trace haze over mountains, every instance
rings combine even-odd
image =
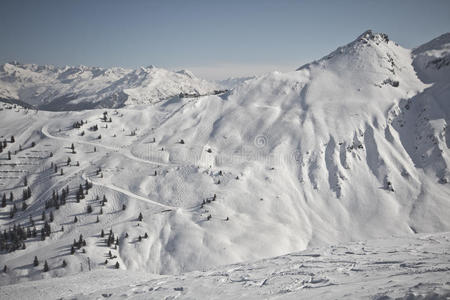
[[[395,236],[408,236],[413,244],[415,234],[450,231],[450,136],[448,125],[450,118],[450,34],[445,34],[413,50],[403,48],[383,34],[366,31],[355,40],[320,59],[287,73],[274,72],[261,76],[215,84],[197,78],[189,72],[172,72],[157,68],[144,68],[133,70],[5,64],[0,69],[0,97],[13,102],[21,101],[41,109],[37,111],[5,104],[0,112],[2,140],[16,137],[0,155],[5,173],[20,173],[2,178],[1,192],[14,193],[16,199],[1,210],[0,224],[2,231],[16,224],[31,227],[30,214],[39,228],[45,224],[40,218],[43,211],[54,213],[53,234],[42,242],[38,237],[26,240],[26,249],[1,254],[0,265],[8,265],[9,271],[1,277],[2,284],[84,272],[87,268],[108,269],[118,263],[120,269],[165,274],[175,274],[282,255],[307,249],[357,241]],[[68,185],[73,192],[87,180],[93,186],[80,204],[71,193],[65,206],[45,208],[45,202]],[[436,279],[450,275],[448,265],[434,271],[415,292],[450,288],[449,284]],[[26,209],[8,217],[13,205],[20,206],[24,175],[33,192]],[[296,297],[295,283],[285,290],[285,282],[267,280],[270,288],[281,290],[280,296]],[[31,265],[34,256],[47,261],[51,270],[45,273]],[[106,245],[100,234],[102,229],[106,232],[113,231],[118,247]],[[398,284],[405,292],[415,271],[411,266]],[[70,255],[72,243],[82,233],[87,245]],[[321,271],[313,268],[310,273],[312,283],[330,282],[339,286],[339,280],[313,281]],[[142,297],[162,297],[163,288],[158,291],[147,289]],[[249,280],[232,281],[226,283],[239,282],[241,286],[233,290],[238,296]],[[402,250],[410,264],[412,247],[405,246]],[[438,262],[448,260],[448,252],[440,251]],[[60,174],[49,168],[52,162],[65,171]],[[225,266],[216,271],[221,274],[236,272]],[[436,244],[449,243],[445,233]],[[215,91],[224,87],[233,89],[216,95]],[[283,257],[260,263],[277,264]],[[12,152],[12,166],[7,159],[7,150]],[[197,272],[209,280],[214,274]],[[101,200],[104,194],[108,200],[106,204]],[[60,268],[63,259],[68,265]]]

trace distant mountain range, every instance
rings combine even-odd
[[[118,108],[126,105],[154,103],[183,93],[188,94],[208,94],[216,89],[216,85],[205,80],[197,78],[190,72],[186,70],[174,72],[152,66],[139,68],[134,70],[121,68],[104,68],[80,66],[76,67],[57,67],[49,65],[42,66],[12,62],[0,65],[0,98],[9,102],[20,101],[44,110],[77,110],[97,108]]]

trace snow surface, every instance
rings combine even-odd
[[[308,250],[268,259],[219,267],[203,271],[197,271],[174,276],[162,276],[139,272],[130,272],[114,270],[105,270],[85,271],[79,274],[63,278],[46,278],[42,280],[5,286],[0,289],[0,298],[6,299],[190,299],[220,299],[345,299],[448,299],[450,295],[450,233],[445,234],[421,235],[410,237],[393,237],[381,240],[371,240],[320,248],[312,248]]]
[[[27,239],[26,249],[0,255],[0,266],[7,264],[9,271],[0,277],[0,284],[4,285],[50,277],[73,275],[82,283],[84,275],[74,275],[88,268],[88,258],[95,274],[132,274],[109,269],[118,261],[122,270],[160,274],[175,274],[272,257],[308,249],[347,242],[396,236],[414,239],[415,234],[450,231],[450,174],[448,168],[450,158],[449,105],[449,66],[445,63],[449,48],[449,35],[444,35],[412,51],[399,46],[384,35],[368,31],[349,44],[338,49],[326,57],[288,73],[275,72],[242,82],[225,94],[196,97],[180,97],[177,83],[166,94],[155,88],[144,88],[156,84],[155,77],[182,76],[184,82],[193,76],[188,72],[170,73],[151,67],[129,72],[119,69],[99,70],[95,68],[68,68],[62,73],[53,67],[4,65],[0,91],[6,96],[44,106],[55,95],[68,95],[67,90],[88,96],[75,99],[62,109],[70,109],[80,100],[85,108],[98,95],[97,85],[84,94],[97,73],[100,78],[117,78],[111,82],[133,82],[137,84],[119,89],[128,96],[123,108],[57,112],[27,109],[4,103],[0,114],[0,140],[16,137],[0,155],[0,194],[14,192],[17,207],[21,207],[22,179],[26,174],[33,194],[26,211],[18,211],[13,220],[8,217],[12,204],[0,209],[0,226],[2,230],[19,223],[28,226],[29,214],[41,226],[40,216],[54,189],[59,191],[69,184],[72,193],[67,204],[54,211],[53,235],[44,241]],[[94,184],[82,203],[75,203],[73,191],[87,179]],[[118,249],[108,248],[99,233],[111,229],[120,239]],[[64,88],[47,86],[49,74],[58,74],[69,80]],[[35,255],[49,263],[50,271],[46,274],[30,266]],[[70,256],[70,245],[82,233],[88,245]],[[46,88],[10,88],[29,86],[22,81],[38,82],[40,77]],[[442,282],[440,273],[429,272],[426,277],[432,282]],[[98,196],[106,195],[108,201],[101,216]],[[51,161],[64,169],[64,176],[50,169]],[[157,280],[179,282],[184,274]],[[80,119],[88,122],[79,129],[73,128],[72,124]],[[100,121],[105,110],[113,122]],[[116,258],[104,263],[110,249]],[[6,160],[6,150],[12,150],[12,161]],[[94,213],[86,214],[87,204],[93,205]],[[376,276],[376,269],[367,269],[368,276]],[[137,237],[146,233],[149,237],[139,242]],[[70,144],[75,144],[76,153],[71,155]],[[142,223],[136,219],[141,211],[144,217]],[[88,130],[95,124],[99,125],[99,131]],[[65,268],[60,268],[63,258],[69,265]],[[71,166],[66,166],[67,157],[72,158]],[[103,176],[95,172],[101,166]],[[425,240],[423,247],[433,246]],[[113,91],[105,87],[106,95]],[[80,220],[73,224],[74,215]],[[20,144],[23,149],[16,154]]]

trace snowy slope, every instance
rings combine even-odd
[[[26,249],[0,255],[0,266],[6,264],[11,271],[0,279],[3,284],[42,278],[42,270],[29,268],[34,256],[49,263],[51,276],[71,275],[86,269],[88,258],[93,269],[111,268],[118,261],[121,269],[166,274],[172,274],[281,255],[314,247],[373,238],[450,230],[449,137],[447,130],[449,106],[448,65],[429,63],[448,54],[448,34],[412,51],[388,40],[387,36],[368,31],[349,44],[321,59],[289,73],[272,73],[243,82],[231,91],[220,95],[188,98],[175,97],[149,105],[131,105],[124,108],[73,112],[46,112],[15,108],[0,110],[0,140],[14,134],[16,143],[8,143],[6,150],[12,150],[12,166],[6,159],[6,151],[0,154],[2,175],[0,194],[14,192],[16,206],[21,206],[22,180],[26,173],[33,192],[27,210],[18,212],[13,219],[7,218],[13,202],[1,209],[0,226],[4,229],[19,223],[28,227],[30,213],[40,229],[45,201],[51,198],[52,191],[70,185],[70,202],[58,209],[46,209],[54,213],[53,234],[43,242],[36,238],[27,241]],[[87,179],[94,185],[85,199],[76,204],[73,191]],[[99,235],[103,228],[107,233],[110,228],[119,239],[118,248],[108,247]],[[88,245],[70,256],[70,245],[82,234]],[[64,174],[55,173],[49,168],[52,162],[64,169]],[[88,122],[80,128],[73,128],[72,124],[80,119]],[[108,197],[108,203],[102,207],[96,195]],[[113,122],[100,121],[105,110]],[[105,264],[110,249],[115,257]],[[93,213],[86,213],[88,203],[93,207]],[[100,127],[96,132],[88,129],[96,124]],[[60,268],[63,259],[68,262],[68,267]],[[68,156],[73,162],[65,167]],[[71,142],[77,153],[71,154]],[[139,95],[146,93],[136,86]],[[23,149],[15,155],[20,143]],[[143,220],[136,219],[141,211]],[[139,240],[145,233],[149,238]]]
[[[392,237],[384,240],[372,240],[321,248],[313,248],[306,251],[254,262],[236,264],[174,276],[161,276],[138,272],[127,272],[115,270],[95,270],[64,278],[49,278],[39,281],[6,286],[0,288],[0,298],[5,299],[172,299],[202,299],[207,295],[208,299],[373,299],[439,299],[448,299],[450,295],[450,284],[448,280],[450,273],[449,253],[450,243],[450,234],[421,235],[407,238]]]
[[[98,108],[117,108],[128,104],[151,103],[166,99],[183,93],[194,94],[206,94],[214,91],[214,85],[198,78],[188,71],[184,70],[178,72],[174,72],[152,66],[139,68],[134,70],[119,68],[112,68],[108,69],[82,66],[76,67],[65,66],[60,68],[52,66],[23,65],[18,63],[6,63],[0,67],[0,98],[19,100],[45,110],[76,110]]]

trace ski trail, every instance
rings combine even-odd
[[[177,207],[176,207],[163,204],[156,201],[151,200],[142,196],[135,194],[127,190],[118,187],[111,184],[107,184],[96,181],[94,181],[83,173],[82,176],[83,179],[87,180],[93,184],[100,186],[107,187],[105,188],[111,189],[126,195],[139,200],[147,202],[152,204],[157,205],[166,209],[171,209],[176,210],[181,208]]]
[[[158,162],[150,160],[143,159],[135,156],[127,149],[121,149],[116,147],[104,145],[102,144],[84,141],[81,141],[77,140],[76,143],[94,146],[103,148],[119,153],[128,158],[132,160],[153,165],[164,166],[177,166],[177,164],[170,163]],[[48,138],[62,141],[70,143],[74,142],[72,139],[54,136],[49,133],[48,130],[48,126],[46,125],[42,127],[41,132]]]

